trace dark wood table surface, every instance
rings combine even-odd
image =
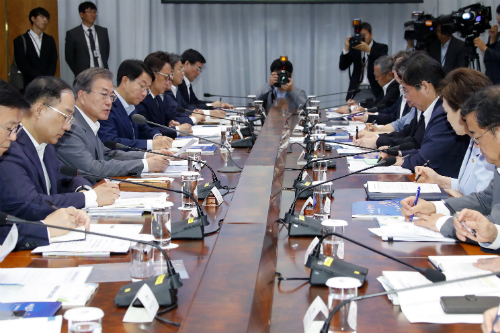
[[[222,185],[236,188],[224,197],[225,202],[218,208],[202,207],[211,222],[205,232],[216,230],[218,220],[224,220],[220,232],[207,237],[202,241],[175,241],[180,247],[166,252],[172,260],[183,260],[189,276],[178,291],[178,307],[162,317],[182,324],[180,328],[155,321],[151,323],[135,324],[122,322],[126,309],[115,307],[113,300],[119,288],[128,282],[100,283],[97,291],[86,305],[104,309],[103,332],[303,332],[302,320],[308,307],[317,296],[321,296],[326,304],[328,293],[327,287],[313,287],[303,281],[285,281],[280,283],[274,278],[277,271],[288,277],[308,277],[310,271],[303,265],[305,252],[312,239],[303,237],[288,238],[286,229],[274,222],[288,210],[293,199],[293,192],[281,188],[290,187],[299,171],[284,168],[296,168],[300,148],[295,144],[291,153],[287,153],[287,142],[297,121],[296,115],[284,116],[280,110],[271,110],[252,150],[236,149],[232,155],[236,163],[245,169],[240,173],[230,174],[216,173]],[[396,181],[409,181],[408,176],[363,174],[350,176],[335,182],[331,211],[332,218],[346,220],[348,224],[344,234],[379,250],[421,267],[430,267],[427,255],[452,255],[481,254],[477,246],[445,243],[384,242],[367,230],[376,226],[373,220],[351,220],[351,206],[353,202],[367,200],[363,185],[367,180]],[[358,302],[358,332],[476,332],[480,330],[478,325],[463,324],[451,325],[423,324],[410,324],[398,306],[393,306],[386,296]],[[409,270],[407,267],[352,244],[345,243],[345,260],[370,269],[366,281],[359,291],[359,295],[383,291],[377,279],[383,270]],[[79,265],[130,262],[130,255],[112,255],[107,258],[44,258],[26,251],[12,253],[0,264],[0,268],[23,267],[74,267]],[[145,214],[141,218],[93,219],[92,223],[139,223],[144,225],[143,233],[150,233],[150,216]],[[337,159],[337,169],[328,169],[328,180],[348,173],[346,159]],[[180,205],[180,194],[170,193],[170,200],[175,203],[172,213],[173,222],[184,218],[186,214],[176,208]],[[218,151],[214,156],[202,156],[216,170],[225,164]],[[207,181],[211,180],[211,173],[204,167],[201,176]],[[178,177],[170,186],[174,189],[181,189]],[[301,208],[305,200],[297,200],[296,212]],[[67,325],[64,321],[62,331],[67,333]],[[121,190],[130,190],[124,185]],[[334,151],[328,156],[336,156]],[[65,313],[63,308],[58,314]]]

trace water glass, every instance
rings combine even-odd
[[[361,285],[360,280],[349,277],[335,277],[327,280],[326,284],[329,288],[328,306],[330,312],[343,301],[358,296],[358,289]],[[330,331],[335,332],[356,332],[357,324],[357,301],[351,301],[340,308],[333,316],[330,326]]]
[[[254,103],[257,96],[255,95],[249,95],[247,96],[248,102],[248,109],[250,110],[254,109],[255,105]],[[256,112],[259,110],[255,110]]]
[[[134,243],[131,247],[131,263],[130,270],[132,281],[137,281],[146,279],[154,276],[154,249],[151,245],[139,243]],[[146,241],[152,241],[154,237],[151,235],[147,235],[138,235],[137,238],[138,239]]]
[[[313,188],[313,197],[314,215],[313,217],[322,221],[328,219],[330,216],[331,197],[331,193],[332,183],[328,182],[317,186]],[[320,181],[316,181],[312,184],[315,185],[321,183]]]
[[[229,147],[233,141],[233,136],[235,132],[234,128],[231,126],[227,126],[225,129],[225,142],[224,144]]]
[[[310,107],[306,107],[307,112],[309,115],[310,116],[314,114],[314,115],[318,115],[318,109],[315,107],[308,106]]]
[[[182,172],[181,175],[182,191],[191,194],[197,201],[197,185],[199,176],[198,172],[189,171],[187,172]],[[191,209],[197,207],[194,201],[187,195],[183,193],[182,196],[182,209]]]
[[[325,160],[314,160],[312,164],[313,164],[312,169],[313,167],[313,181],[326,181],[327,167],[327,161]]]
[[[64,317],[68,322],[68,333],[102,333],[102,317],[104,316],[104,312],[100,308],[92,307],[79,307],[77,308],[70,309],[65,312]]]
[[[310,101],[316,99],[317,96],[315,95],[308,95],[307,98],[308,101],[307,106],[311,106],[310,102],[312,102]]]
[[[326,136],[326,128],[325,130],[326,124],[322,123],[323,124],[316,124],[313,130],[313,134],[325,134]]]
[[[323,254],[327,256],[336,258],[342,260],[344,259],[344,239],[334,235],[326,237],[322,242]],[[344,230],[347,225],[347,222],[343,220],[338,220],[328,219],[323,221],[322,222],[322,235],[324,236],[330,233],[334,232],[341,235],[344,235]]]
[[[316,113],[320,112],[319,111],[319,109],[320,101],[318,100],[310,100],[309,103],[310,107],[312,107],[316,108]]]
[[[313,140],[314,148],[314,154],[318,156],[322,156],[326,152],[325,150],[326,144],[325,139],[326,141],[326,134],[312,134],[311,137],[312,142]]]
[[[316,126],[314,125],[318,124],[319,120],[319,115],[317,114],[309,114],[309,118],[310,126]]]
[[[158,243],[163,247],[169,247],[171,240],[171,207],[173,206],[173,202],[168,202],[159,206],[153,206],[151,210],[151,233],[154,238],[154,241]]]
[[[201,149],[187,149],[186,151],[190,159],[198,161],[201,161],[201,157],[202,151]],[[197,171],[201,170],[201,166],[199,162],[191,161],[190,160],[189,166],[190,166],[189,170],[192,171]]]
[[[256,114],[261,113],[259,112],[263,111],[263,101],[261,100],[254,100],[253,105],[254,105]]]

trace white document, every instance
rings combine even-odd
[[[18,232],[17,225],[13,224],[10,231],[9,232],[2,245],[0,248],[0,264],[8,254],[13,251],[17,243],[18,237]]]
[[[174,148],[181,148],[186,145],[189,141],[193,140],[193,139],[197,141],[195,144],[197,145],[199,140],[198,138],[184,138],[180,137],[182,138],[177,138],[173,141],[172,146]]]
[[[165,193],[161,192],[130,192],[122,191],[121,190],[119,199],[132,199],[153,198],[160,198],[164,197]],[[157,177],[161,179],[168,177]],[[167,178],[172,180],[173,181],[175,179],[169,178]],[[136,179],[138,178],[133,178]],[[167,196],[168,198],[168,193]]]
[[[179,149],[177,153],[174,154],[174,156],[178,156],[183,153],[188,149],[199,140],[196,138],[192,138],[194,139],[189,140],[186,144]]]
[[[0,302],[5,303],[30,302],[61,302],[63,306],[84,306],[97,289],[99,285],[95,283],[77,284],[43,284],[15,285],[0,285]]]
[[[150,288],[147,284],[144,284],[139,290],[130,305],[123,319],[123,322],[144,323],[148,322],[152,322],[159,308],[159,305],[157,300]],[[137,298],[140,301],[144,307],[134,307],[133,304]]]
[[[83,284],[87,279],[91,271],[92,267],[69,267],[67,268],[0,268],[0,284],[17,284],[21,285],[38,284],[67,284],[71,283],[76,284]]]
[[[62,328],[62,323],[63,319],[61,314],[56,316],[50,317],[22,318],[20,319],[2,320],[0,322],[0,332],[26,332],[49,333],[60,333]]]
[[[381,284],[386,291],[392,291],[393,289],[387,281],[387,279],[383,276],[381,276],[376,279],[381,283]],[[397,294],[387,294],[388,299],[392,301],[393,305],[400,305],[399,299],[397,296]]]
[[[83,240],[86,238],[86,234],[78,232],[72,231],[71,231],[66,234],[59,236],[55,237],[51,237],[50,236],[49,241],[52,245],[52,243],[64,242],[73,241]],[[80,230],[84,231],[86,227],[82,226],[79,226],[81,227],[76,228],[76,230]]]
[[[161,205],[165,204],[167,201],[167,194],[163,192],[158,196],[154,197],[134,198],[122,199],[117,199],[113,204],[101,207],[96,207],[85,209],[87,211],[109,211],[114,210],[138,208],[144,211],[150,211],[152,206]]]
[[[323,313],[325,320],[328,316],[328,309],[326,305],[319,295],[316,298],[311,304],[306,312],[305,317],[304,315],[303,322],[304,332],[306,333],[315,332],[319,332],[319,330],[317,331],[310,331],[311,325],[316,317],[317,317],[319,313]],[[316,323],[315,328],[317,325]],[[320,327],[321,328],[322,324]]]
[[[408,169],[403,168],[400,166],[393,166],[386,167],[375,167],[362,172],[361,173],[385,174],[399,174],[410,175],[413,173]],[[348,158],[349,172],[355,172],[364,169],[368,167],[364,161],[365,160],[357,160]]]
[[[220,137],[221,135],[221,126],[206,126],[200,125],[202,126],[194,126],[192,127],[193,133],[194,136],[205,137]]]
[[[326,113],[326,117],[330,119],[335,118],[344,118],[347,116],[344,114],[338,113],[334,111],[332,112],[328,112]]]
[[[437,184],[418,183],[408,182],[387,182],[371,181],[367,181],[367,188],[369,192],[376,193],[402,193],[415,194],[419,186],[421,190],[420,193],[440,193],[441,191]]]
[[[472,265],[480,259],[493,259],[499,257],[495,255],[465,255],[463,256],[429,256],[428,258],[431,263],[440,270],[444,272],[460,272],[475,273],[478,275],[486,274],[490,271],[477,268]]]
[[[304,141],[305,137],[290,137],[289,141],[290,145],[292,143],[298,143],[302,144]]]
[[[414,223],[404,221],[404,217],[377,217],[377,221],[380,227],[381,228],[369,228],[369,231],[380,237],[385,241],[391,240],[396,241],[419,241],[456,242],[456,239],[444,237],[442,234],[423,227],[414,225]]]

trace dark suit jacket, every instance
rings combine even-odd
[[[24,48],[24,44],[21,35],[14,39],[14,55],[16,63],[19,69],[23,74],[25,87],[35,78],[41,76],[54,76],[57,68],[58,53],[55,41],[53,37],[44,33],[42,36],[42,43],[39,57],[36,51],[36,47],[28,32],[23,35],[26,42],[26,54]]]
[[[164,93],[163,103],[162,107],[164,111],[168,118],[171,118],[178,122],[182,124],[187,123],[194,125],[194,123],[188,114],[181,113],[176,110],[180,106],[177,100],[174,96],[172,91],[170,90]]]
[[[354,67],[350,78],[349,89],[347,90],[352,90],[357,88],[361,79],[362,57],[362,52],[351,47],[347,55],[342,52],[340,56],[339,67],[341,71],[348,69],[354,62]],[[380,87],[375,79],[374,72],[374,62],[381,56],[388,54],[388,46],[385,44],[378,43],[374,41],[368,58],[368,63],[367,74],[373,94],[378,98],[383,92],[382,88]],[[345,100],[352,98],[353,94],[348,94]]]
[[[15,246],[14,251],[28,250],[33,249],[39,246],[49,245],[48,235],[47,228],[26,224],[16,224],[18,231],[18,238],[16,248]],[[4,225],[0,227],[0,245],[4,242],[11,229],[11,225]],[[31,219],[25,218],[29,220]]]
[[[137,124],[132,121],[131,117],[138,112],[135,109],[129,116],[119,98],[112,103],[111,111],[107,120],[99,120],[101,125],[99,130],[98,135],[102,142],[106,142],[108,139],[124,145],[141,149],[147,149],[147,140],[153,139],[156,134],[161,134],[159,130],[151,128],[148,124]]]
[[[378,115],[369,115],[368,118],[367,123],[372,123],[375,121],[380,125],[388,124],[400,118],[400,110],[401,104],[403,100],[403,96],[400,96],[398,99],[391,107],[380,110]],[[412,108],[405,102],[402,116],[405,116]]]
[[[194,109],[198,108],[203,109],[214,109],[211,107],[206,104],[211,102],[206,102],[198,99],[195,94],[192,88],[192,84],[190,87],[190,92],[188,95],[188,89],[186,84],[184,80],[182,82],[177,88],[186,104],[190,106],[189,110],[190,109]]]
[[[85,36],[84,28],[80,25],[68,31],[67,30],[65,44],[65,57],[66,61],[76,77],[80,73],[90,67],[90,57],[88,49],[88,45]],[[95,25],[95,29],[97,36],[101,58],[104,68],[108,68],[108,62],[110,50],[110,46],[107,28]]]
[[[148,120],[168,127],[171,120],[175,119],[169,114],[164,111],[164,106],[163,101],[160,96],[156,96],[154,99],[151,94],[148,94],[143,100],[136,108],[137,113],[142,115]],[[173,138],[177,138],[177,132],[166,129],[158,126],[150,125],[152,127],[161,131],[163,135]]]
[[[497,41],[500,38],[500,34],[497,35],[497,40],[492,42],[488,40],[487,48],[484,54],[485,73],[492,81],[494,85],[500,84],[500,42]]]
[[[368,107],[373,107],[378,106],[385,105],[385,109],[390,107],[397,101],[400,96],[399,83],[394,79],[389,85],[386,90],[386,94],[384,95],[382,89],[382,93],[372,105],[368,105]]]
[[[413,171],[416,166],[420,166],[429,160],[429,167],[433,169],[440,175],[457,178],[459,173],[462,162],[470,142],[470,138],[466,135],[462,136],[457,135],[448,121],[441,104],[439,107],[434,109],[424,134],[420,149],[416,150],[402,152],[403,156],[410,154],[404,161],[402,166]]]
[[[44,201],[49,200],[57,207],[68,207],[83,208],[85,204],[85,197],[83,193],[74,193],[80,185],[91,185],[87,180],[81,177],[65,177],[59,171],[63,165],[57,158],[54,147],[50,144],[45,147],[44,162],[51,184],[50,195],[46,195],[47,189],[43,170],[36,150],[27,133],[23,130],[17,135],[17,141],[11,143],[11,147],[0,159],[0,210],[23,219],[42,220],[54,210]],[[41,232],[47,232],[43,228]]]
[[[466,59],[464,55],[465,43],[462,41],[452,36],[448,48],[447,52],[445,56],[445,63],[443,69],[446,74],[455,69],[462,67],[467,67]],[[435,59],[441,64],[441,43],[437,38],[427,46],[427,51],[431,57]]]

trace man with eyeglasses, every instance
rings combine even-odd
[[[83,171],[83,176],[87,178],[91,183],[95,183],[103,178],[141,174],[143,172],[163,172],[170,162],[165,156],[148,153],[133,151],[111,150],[105,147],[97,135],[100,125],[99,120],[108,120],[112,104],[117,98],[113,90],[112,74],[109,70],[101,68],[89,68],[78,75],[73,84],[73,91],[76,99],[75,108],[75,121],[71,129],[66,131],[55,147],[59,159],[65,164]],[[99,178],[84,175],[86,173],[98,175]],[[171,154],[170,152],[162,151],[166,154]]]
[[[74,121],[74,98],[70,87],[61,79],[54,77],[38,77],[26,88],[25,99],[30,105],[30,111],[24,114],[22,119],[23,129],[17,134],[17,141],[12,143],[8,151],[4,153],[0,160],[0,180],[2,187],[0,194],[0,201],[5,212],[24,219],[29,216],[38,220],[45,218],[52,209],[47,200],[57,207],[69,207],[82,208],[102,206],[112,204],[119,196],[119,190],[117,184],[104,184],[92,189],[91,184],[82,177],[71,177],[63,176],[59,171],[63,164],[57,158],[54,146]],[[41,210],[37,207],[44,205],[46,209]],[[34,205],[33,210],[25,208]]]
[[[97,6],[93,3],[88,1],[80,4],[78,10],[82,20],[82,24],[66,32],[65,53],[65,58],[67,63],[76,77],[79,73],[88,68],[93,67],[97,67],[108,68],[108,62],[110,50],[109,38],[107,29],[95,24],[97,16]]]
[[[133,115],[137,114],[136,106],[146,97],[150,89],[152,82],[155,78],[154,74],[148,66],[143,62],[139,60],[125,60],[120,65],[118,69],[117,78],[118,87],[114,90],[117,98],[112,104],[111,110],[107,120],[99,120],[100,126],[98,133],[99,138],[104,142],[111,140],[124,145],[145,150],[158,150],[172,147],[172,143],[173,139],[162,135],[160,131],[145,124],[137,124],[131,120]]]

